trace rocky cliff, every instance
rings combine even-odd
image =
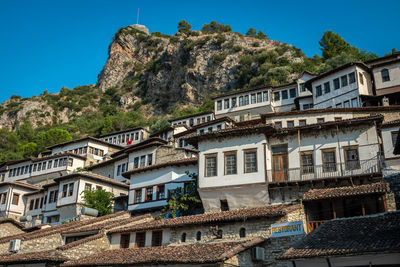
[[[36,97],[23,99],[15,95],[0,106],[0,127],[15,129],[19,122],[28,119],[36,126],[66,123],[88,110],[95,111],[103,107],[102,112],[111,106],[118,111],[125,111],[142,106],[140,110],[148,116],[163,114],[177,107],[198,106],[213,93],[269,83],[276,84],[287,82],[306,67],[304,60],[308,60],[299,49],[267,38],[248,37],[235,32],[208,32],[194,31],[178,32],[172,36],[154,32],[149,35],[146,28],[135,25],[122,28],[118,31],[109,47],[109,56],[95,86],[82,86],[73,90],[63,88],[58,95],[44,93]]]

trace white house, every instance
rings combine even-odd
[[[122,146],[128,146],[130,145],[139,143],[148,138],[149,134],[148,129],[146,128],[140,127],[136,127],[138,128],[123,130],[106,134],[99,136],[99,140],[100,139],[111,144],[114,144]]]
[[[313,93],[313,106],[315,109],[334,108],[340,108],[361,107],[366,105],[363,100],[363,96],[373,96],[374,94],[369,67],[363,63],[359,62],[352,62],[343,65],[330,71],[324,73],[307,81],[305,86]]]
[[[208,112],[204,112],[190,115],[184,116],[169,120],[169,121],[172,125],[173,126],[183,124],[181,125],[185,125],[188,127],[192,127],[196,125],[214,120],[214,112],[210,111]]]

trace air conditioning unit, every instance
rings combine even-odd
[[[13,239],[15,240],[10,240],[9,248],[8,251],[11,252],[15,252],[19,251],[21,243],[21,240],[19,239]]]
[[[252,251],[252,260],[257,261],[263,261],[265,258],[265,249],[261,247],[253,247],[251,253]]]

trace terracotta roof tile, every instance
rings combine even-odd
[[[385,253],[396,252],[400,252],[400,211],[395,211],[382,214],[360,217],[334,219],[324,223],[315,230],[306,236],[287,250],[278,256],[278,259],[283,260],[303,258],[324,257],[338,255],[350,255],[381,252]]]
[[[362,195],[391,192],[390,191],[389,183],[379,182],[378,183],[368,184],[356,186],[351,186],[331,188],[319,189],[312,189],[307,192],[303,195],[303,201],[307,201],[337,198],[346,197]]]
[[[131,179],[130,175],[142,172],[144,172],[156,169],[168,167],[173,166],[180,166],[197,164],[198,158],[196,157],[192,157],[194,158],[180,159],[182,160],[171,161],[159,164],[156,164],[144,167],[133,169],[133,170],[122,173],[122,176],[128,179]]]
[[[26,183],[25,182],[17,181],[9,182],[8,181],[0,183],[0,186],[6,185],[17,186],[31,189],[36,190],[40,190],[41,188],[37,186]]]
[[[7,223],[9,223],[13,224],[18,227],[22,229],[23,227],[24,229],[24,225],[23,225],[19,222],[14,219],[10,218],[0,217],[0,224]]]
[[[3,264],[7,264],[28,263],[52,262],[63,262],[67,260],[69,260],[59,252],[55,250],[47,250],[49,251],[44,251],[28,253],[20,253],[0,256],[0,263]]]
[[[139,231],[143,230],[158,229],[172,227],[176,227],[188,225],[195,225],[200,224],[233,221],[241,221],[251,219],[266,217],[282,217],[292,210],[299,209],[300,205],[285,205],[272,205],[250,208],[246,208],[228,211],[195,215],[189,216],[184,216],[175,218],[158,220],[142,224],[140,224],[109,231],[109,233],[117,233]]]
[[[132,265],[155,264],[197,264],[222,262],[258,243],[265,241],[261,238],[257,238],[253,240],[245,242],[226,242],[178,246],[144,247],[145,248],[123,249],[110,250],[81,259],[68,262],[62,266],[88,266],[111,265],[123,265],[128,264]]]

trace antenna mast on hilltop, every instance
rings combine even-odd
[[[140,24],[138,23],[139,21],[139,9],[138,7],[137,18],[137,24]]]

